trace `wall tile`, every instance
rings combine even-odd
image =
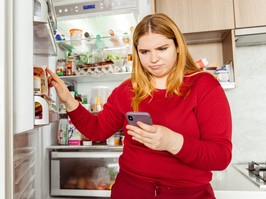
[[[233,163],[253,161],[266,161],[266,84],[266,45],[260,45],[262,46],[240,47],[236,48],[236,66],[237,88],[232,90],[226,91],[231,107],[233,122]]]

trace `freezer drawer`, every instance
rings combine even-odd
[[[85,197],[83,196],[92,197],[109,197],[111,187],[115,180],[117,174],[119,170],[118,159],[122,152],[123,151],[89,151],[51,151],[51,170],[50,174],[51,184],[51,196],[76,196]]]
[[[36,167],[34,155],[35,155],[35,151],[33,147],[19,147],[15,149],[14,150],[14,199],[30,199],[35,197],[35,167]]]

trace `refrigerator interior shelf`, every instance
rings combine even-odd
[[[109,190],[82,190],[76,189],[78,190],[65,189],[61,189],[60,192],[61,195],[64,196],[83,196],[87,197],[85,196],[96,197],[110,197],[111,193],[111,191]]]
[[[44,98],[51,102],[55,102],[51,97],[44,93],[36,93],[33,95],[43,97]]]
[[[79,152],[73,151],[75,152],[53,152],[51,153],[52,157],[52,159],[59,158],[107,158],[105,157],[112,158],[118,158],[121,154],[121,152],[111,152],[107,151],[101,152],[91,152],[90,150],[89,154],[86,150],[86,152]]]
[[[105,82],[122,81],[127,79],[130,78],[131,74],[131,72],[123,72],[119,73],[109,73],[103,74],[105,73],[97,74],[84,75],[68,76],[60,76],[60,80],[61,79],[65,81],[80,83],[86,83],[101,82]]]
[[[116,150],[121,151],[123,150],[123,146],[122,145],[116,146],[100,145],[83,146],[82,144],[82,146],[74,145],[71,146],[67,145],[53,145],[55,146],[50,146],[46,148],[49,150],[78,150],[76,149],[81,150],[91,149],[102,150],[112,150],[110,151]]]

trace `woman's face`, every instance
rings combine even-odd
[[[174,66],[176,62],[178,50],[174,43],[174,41],[160,34],[148,33],[141,37],[140,37],[138,45],[138,52],[141,63],[145,69],[151,73],[155,78],[166,78]]]

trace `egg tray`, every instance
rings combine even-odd
[[[84,75],[101,74],[118,73],[126,72],[126,66],[121,66],[123,67],[112,65],[114,64],[109,64],[111,65],[100,66],[84,67],[77,67],[77,70],[75,72],[76,75]]]

